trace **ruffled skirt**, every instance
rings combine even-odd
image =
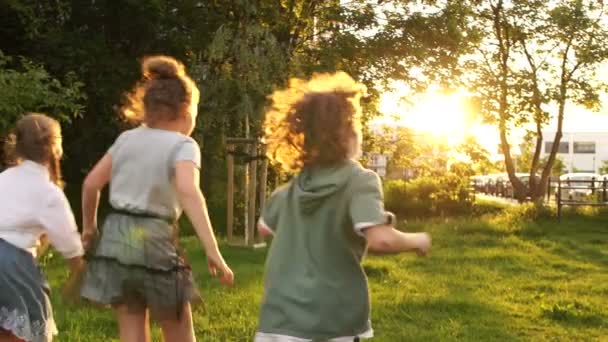
[[[118,213],[113,213],[108,216],[104,224],[100,238],[93,252],[89,257],[81,290],[81,297],[103,305],[125,305],[133,312],[142,312],[147,309],[155,320],[175,320],[180,318],[181,311],[186,303],[198,303],[201,298],[193,279],[191,269],[178,249],[177,239],[178,233],[176,224],[172,224],[160,218],[140,217]]]
[[[52,309],[49,297],[50,290],[47,282],[31,254],[5,241],[0,238],[0,328],[25,341],[42,342],[50,341],[53,335],[58,334],[53,317]]]

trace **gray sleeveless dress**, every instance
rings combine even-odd
[[[96,303],[108,305],[127,305],[134,313],[149,309],[152,317],[158,320],[179,319],[184,303],[198,302],[200,297],[189,266],[179,251],[177,221],[182,212],[174,185],[174,166],[177,161],[191,161],[200,168],[200,150],[198,144],[191,138],[178,133],[143,126],[122,133],[108,152],[112,158],[112,174],[109,199],[112,210],[103,223],[98,243],[88,258],[89,262],[84,278],[81,296]]]

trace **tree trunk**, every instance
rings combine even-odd
[[[514,194],[519,202],[525,201],[525,187],[521,181],[515,174],[515,169],[507,137],[508,103],[508,79],[510,72],[508,65],[511,45],[511,39],[509,30],[509,26],[504,24],[502,19],[503,1],[501,0],[493,8],[494,33],[498,41],[500,65],[499,86],[500,93],[498,114],[499,118],[499,124],[501,148],[504,157],[507,174],[512,185]]]
[[[540,182],[540,184],[548,184],[549,179],[553,165],[555,161],[559,146],[562,136],[564,115],[567,98],[567,86],[572,74],[568,72],[567,67],[568,55],[571,41],[566,47],[563,55],[561,67],[561,77],[558,101],[559,105],[558,114],[558,120],[557,129],[555,134],[551,151],[546,164],[543,170]],[[540,191],[537,191],[536,196],[540,195]]]
[[[542,124],[539,117],[536,121],[536,144],[533,158],[530,170],[529,186],[528,190],[530,197],[533,202],[537,202],[538,197],[544,198],[545,193],[543,183],[542,181],[537,182],[536,176],[538,171],[539,165],[540,156],[542,151],[543,135],[542,130]]]

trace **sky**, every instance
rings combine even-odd
[[[394,83],[395,92],[387,92],[381,99],[380,110],[385,116],[376,120],[373,125],[387,124],[392,125],[402,125],[427,133],[434,133],[448,138],[455,145],[466,134],[471,134],[477,137],[479,142],[491,151],[496,149],[499,141],[497,129],[493,125],[483,124],[464,109],[457,96],[444,96],[432,91],[422,95],[422,99],[416,99],[415,105],[410,106],[399,101],[406,93],[404,85]],[[564,123],[564,132],[608,132],[608,94],[602,94],[602,107],[597,113],[571,103],[567,105]],[[599,69],[598,76],[604,77],[608,83],[608,62]],[[514,129],[512,139],[515,141],[521,139],[525,133],[525,129]],[[556,126],[555,118],[544,130],[548,131],[555,130]],[[378,16],[382,17],[381,10],[388,7],[384,4],[378,7]],[[341,0],[342,5],[349,5],[351,0]],[[362,34],[373,34],[376,30],[371,30]],[[395,120],[391,117],[396,113],[399,119]],[[557,112],[556,108],[548,108],[552,112]],[[603,18],[608,22],[608,15]],[[377,4],[376,0],[369,2]]]
[[[419,132],[430,133],[440,138],[446,138],[449,143],[454,146],[461,142],[468,135],[474,135],[479,143],[494,155],[498,154],[499,135],[496,125],[482,123],[481,119],[467,109],[464,100],[465,93],[459,93],[448,95],[432,90],[413,101],[414,105],[409,105],[399,100],[403,95],[404,89],[400,93],[398,85],[397,90],[383,94],[379,108],[383,116],[371,123],[375,126],[385,125],[409,127]],[[608,93],[601,97],[602,105],[599,111],[595,112],[571,103],[567,104],[563,132],[608,132]],[[534,129],[533,125],[513,130],[510,141],[515,145],[516,141],[521,141],[527,129]],[[554,118],[545,128],[546,132],[555,131],[558,121]],[[550,108],[550,112],[556,112],[556,108]]]

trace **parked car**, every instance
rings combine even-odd
[[[471,176],[471,186],[474,188],[475,192],[483,192],[485,183],[485,176],[481,175]]]
[[[485,182],[484,186],[485,190],[484,192],[489,195],[497,195],[499,186],[500,186],[502,174],[490,174],[485,176]]]
[[[593,173],[568,173],[559,177],[562,186],[561,197],[562,200],[579,201],[583,201],[589,197],[600,184],[602,177],[601,175]]]
[[[498,196],[505,197],[513,197],[513,190],[512,192],[513,187],[509,178],[508,174],[504,173],[502,174],[497,175],[496,180],[496,190],[495,194]]]

